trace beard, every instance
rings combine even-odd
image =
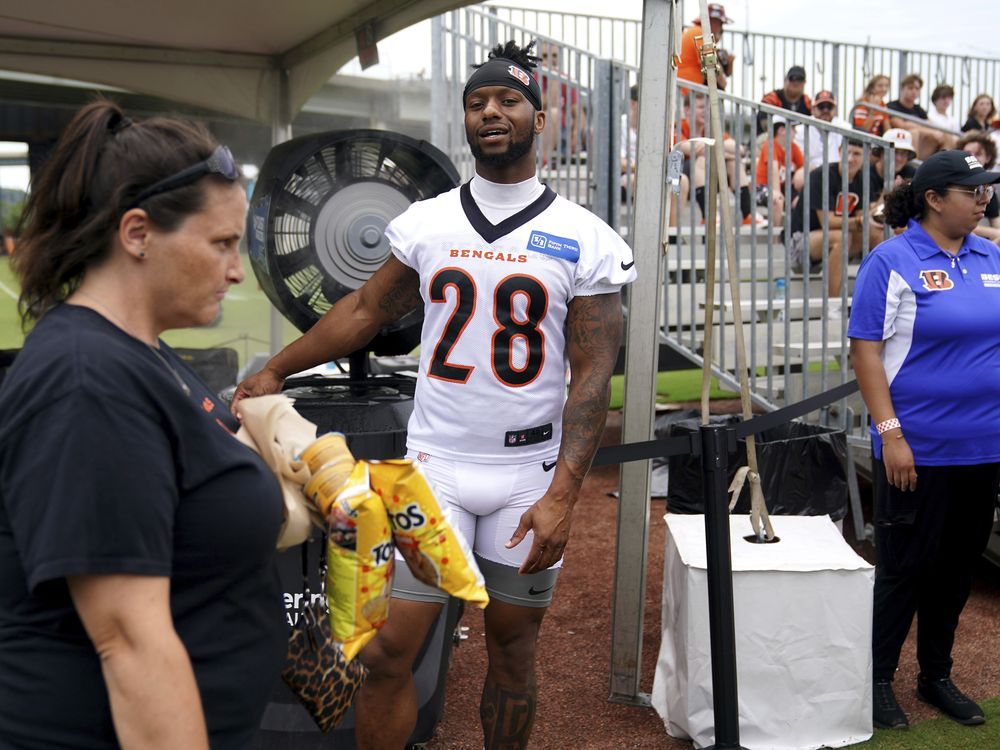
[[[478,145],[474,136],[467,135],[467,140],[472,154],[475,160],[485,166],[496,168],[508,166],[520,160],[534,148],[535,135],[534,130],[530,129],[526,138],[520,141],[515,140],[512,138],[506,150],[498,153],[487,154]]]

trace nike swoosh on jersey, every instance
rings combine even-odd
[[[555,587],[553,586],[544,589],[536,590],[533,586],[529,588],[529,595],[540,595],[547,592],[551,590]]]
[[[552,470],[556,466],[557,461],[552,461],[554,462],[548,463],[543,461],[542,464],[543,471],[548,472]]]
[[[635,264],[635,260],[633,259],[632,261],[626,264],[625,261],[621,262],[621,266],[622,270],[628,270]]]

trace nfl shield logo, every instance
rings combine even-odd
[[[420,462],[427,462],[429,459],[429,455],[423,452],[419,452],[417,455],[417,460]]]

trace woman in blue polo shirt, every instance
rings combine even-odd
[[[982,724],[983,710],[959,690],[950,679],[955,629],[971,588],[973,568],[989,539],[1000,470],[1000,247],[971,234],[983,216],[1000,173],[987,172],[973,156],[954,150],[935,153],[920,166],[911,184],[898,186],[886,199],[887,222],[906,231],[884,243],[864,260],[857,276],[849,329],[853,365],[872,423],[875,487],[875,540],[878,557],[874,593],[873,660],[875,726],[902,729],[909,723],[894,697],[892,682],[903,643],[917,612],[918,696],[962,724]]]

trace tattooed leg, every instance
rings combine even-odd
[[[493,598],[485,612],[486,636],[489,665],[480,707],[480,712],[484,736],[484,745],[487,750],[521,750],[527,746],[534,720],[537,694],[535,679],[535,652],[539,630],[546,609],[518,606]]]
[[[537,691],[533,675],[526,689],[522,690],[511,689],[497,684],[489,673],[484,686],[480,707],[480,713],[484,734],[484,746],[486,750],[521,750],[527,746],[533,724],[537,699]]]

